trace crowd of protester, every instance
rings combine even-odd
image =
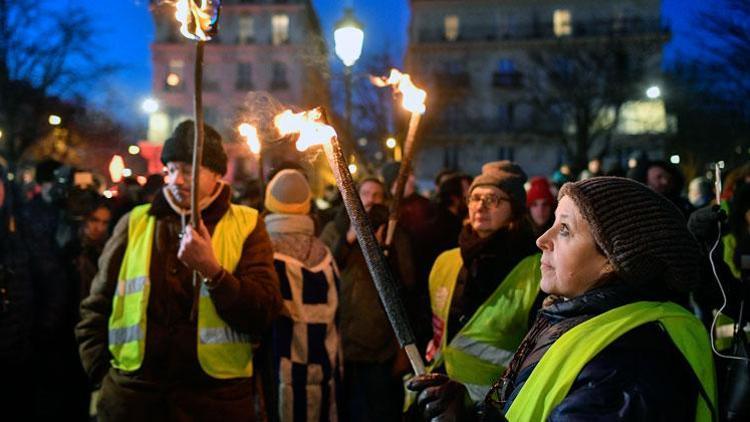
[[[528,175],[520,165],[505,160],[486,163],[477,175],[447,169],[436,177],[432,192],[418,192],[413,175],[407,182],[393,243],[387,248],[387,260],[399,284],[420,351],[441,378],[418,378],[409,384],[418,396],[403,387],[412,367],[400,348],[374,285],[354,230],[336,189],[330,186],[322,198],[313,198],[309,177],[299,165],[279,164],[263,184],[245,180],[234,189],[219,181],[220,188],[209,196],[213,205],[227,199],[218,217],[212,217],[216,204],[203,210],[208,233],[215,233],[229,202],[251,206],[261,212],[248,238],[260,245],[250,253],[246,246],[241,255],[253,254],[255,276],[272,268],[266,286],[278,286],[263,309],[255,309],[259,321],[247,329],[253,343],[253,384],[221,391],[228,396],[252,390],[251,420],[317,420],[385,421],[449,415],[467,419],[489,391],[499,398],[494,411],[506,411],[529,364],[510,359],[518,349],[532,356],[550,324],[559,328],[589,310],[551,305],[554,298],[538,287],[540,254],[555,241],[548,238],[556,226],[556,208],[574,197],[576,210],[593,213],[603,226],[591,229],[605,256],[613,258],[617,247],[602,239],[617,235],[615,225],[597,213],[616,199],[597,196],[601,191],[623,192],[617,201],[631,201],[645,214],[620,215],[620,225],[634,233],[640,222],[647,228],[650,210],[672,203],[681,216],[669,209],[658,216],[666,221],[659,229],[674,226],[674,239],[681,241],[689,228],[701,248],[689,257],[695,261],[679,270],[695,269],[696,286],[677,289],[680,303],[700,317],[709,330],[723,297],[714,279],[715,272],[724,284],[729,303],[724,313],[743,323],[741,301],[748,295],[741,281],[750,265],[750,164],[731,170],[716,204],[713,181],[702,176],[686,184],[679,167],[659,160],[640,162],[626,176],[640,183],[636,187],[605,176],[601,160],[595,159],[576,178],[566,164],[550,175]],[[98,183],[76,184],[74,169],[49,159],[35,165],[35,179],[29,186],[9,179],[3,169],[0,187],[0,364],[3,385],[14,384],[3,394],[1,411],[20,409],[32,419],[88,420],[96,405],[91,403],[92,391],[109,389],[108,403],[97,403],[108,410],[109,420],[118,420],[112,395],[121,394],[123,406],[135,396],[127,396],[147,383],[149,388],[171,389],[176,382],[196,383],[195,406],[207,403],[200,392],[214,388],[213,378],[189,373],[197,368],[181,350],[166,350],[165,357],[184,360],[181,368],[188,373],[162,375],[161,356],[150,355],[147,348],[141,377],[126,380],[104,374],[111,369],[99,350],[93,354],[94,311],[105,329],[113,298],[101,299],[105,277],[114,291],[129,236],[134,236],[134,213],[150,203],[149,213],[169,214],[178,209],[180,190],[170,191],[180,167],[166,175],[150,175],[142,186],[135,178],[126,178],[109,200]],[[399,163],[386,163],[378,172],[359,179],[357,189],[376,238],[383,244]],[[203,236],[187,230],[176,213],[165,232],[158,225],[154,259],[165,261],[165,278],[189,278],[183,236]],[[502,344],[495,352],[503,358],[484,368],[464,369],[472,358],[461,355],[460,342],[482,342],[482,327],[491,327]],[[186,306],[188,312],[191,292],[182,292],[184,301],[152,283],[159,305],[149,309],[149,330],[157,330],[161,311],[169,318]],[[555,413],[562,419],[596,404],[578,397],[580,385]],[[691,377],[672,368],[685,388],[665,396],[663,405],[678,403],[695,389]],[[663,353],[662,364],[680,353],[646,329],[633,341],[655,341]],[[743,393],[733,389],[731,375],[718,363],[718,390],[724,397]],[[178,149],[163,158],[165,166],[190,161]],[[225,169],[220,150],[208,166],[219,178]],[[488,304],[502,308],[503,320],[484,320]],[[209,290],[214,282],[227,285],[235,275],[208,277]],[[547,327],[534,322],[540,313],[548,312]],[[642,186],[655,196],[640,203]],[[195,347],[194,331],[180,344]],[[205,405],[234,421],[218,404]],[[509,385],[498,391],[497,380],[502,376]],[[261,263],[261,254],[273,254],[272,262]],[[648,381],[656,382],[663,369],[652,373]],[[193,420],[189,415],[170,416],[173,420]],[[80,358],[98,360],[94,369]],[[618,362],[617,351],[606,358]],[[734,342],[732,352],[745,350]],[[173,384],[159,385],[162,376]],[[142,405],[143,416],[151,405]]]

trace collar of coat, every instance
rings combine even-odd
[[[201,217],[206,225],[211,225],[216,224],[227,211],[230,205],[231,189],[228,184],[223,184],[219,194],[212,203],[202,210]],[[172,208],[165,197],[163,190],[160,190],[153,201],[149,214],[154,216],[158,219],[165,218],[171,216],[180,217]]]

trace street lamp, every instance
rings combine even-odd
[[[53,126],[57,126],[61,124],[62,122],[62,120],[60,116],[52,114],[48,118],[48,123]]]
[[[660,97],[661,95],[661,90],[659,86],[655,85],[650,87],[646,90],[646,94],[649,99],[656,99]]]
[[[347,136],[352,140],[352,133],[351,118],[352,114],[351,93],[352,75],[351,68],[361,55],[364,38],[363,25],[355,18],[352,7],[345,8],[344,17],[336,23],[334,33],[335,53],[345,66],[344,71],[345,93],[345,118],[346,122]]]
[[[156,99],[152,98],[147,98],[142,102],[141,107],[142,111],[148,114],[150,114],[154,113],[159,110],[159,103]]]

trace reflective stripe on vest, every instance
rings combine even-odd
[[[146,344],[147,310],[150,287],[149,272],[156,220],[147,213],[151,207],[147,204],[133,209],[130,215],[128,233],[128,243],[120,270],[109,323],[109,348],[113,356],[112,365],[121,370],[130,372],[139,369],[142,363]],[[202,369],[210,376],[222,379],[252,376],[252,349],[249,336],[235,331],[219,317],[206,287],[201,285],[198,315],[197,334],[197,356]],[[231,205],[214,230],[212,237],[212,245],[218,261],[226,271],[233,272],[241,257],[243,244],[257,224],[258,212],[248,207]]]
[[[440,328],[433,339],[433,345],[439,339],[440,344],[438,360],[442,360],[449,377],[470,387],[468,392],[474,401],[482,400],[491,385],[502,373],[510,361],[527,331],[529,313],[538,294],[541,275],[539,253],[522,259],[505,278],[493,293],[478,309],[462,329],[455,336],[450,343],[446,345],[447,323],[452,297],[460,270],[463,265],[459,249],[454,249],[441,255],[436,262],[430,277],[430,294],[433,318],[438,324],[433,324],[434,328]]]
[[[670,302],[636,302],[606,312],[576,326],[561,336],[544,354],[508,410],[506,417],[510,422],[529,422],[546,420],[557,405],[566,397],[571,386],[584,366],[601,351],[618,338],[632,329],[647,323],[657,321],[665,328],[671,339],[687,360],[712,402],[711,407],[699,396],[696,414],[696,421],[712,421],[710,407],[716,408],[717,399],[716,382],[711,349],[706,330],[697,318],[680,306]]]

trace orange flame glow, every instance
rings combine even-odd
[[[371,82],[375,85],[379,87],[393,86],[395,91],[402,94],[402,104],[405,109],[413,113],[422,114],[426,111],[425,102],[427,95],[425,91],[416,87],[411,80],[410,75],[401,72],[396,69],[391,69],[389,77],[377,77],[371,76]]]
[[[209,0],[177,0],[175,17],[181,25],[180,31],[185,38],[196,40],[207,41],[212,38],[207,34],[210,31],[212,23],[211,6]],[[195,5],[197,1],[200,1],[200,6]],[[194,28],[194,32],[191,32],[191,27]]]
[[[113,183],[118,183],[122,180],[123,176],[123,170],[125,169],[125,165],[122,156],[118,155],[114,155],[111,160],[109,166],[109,170],[111,179]]]
[[[261,149],[260,141],[257,130],[253,125],[247,123],[243,123],[238,126],[238,130],[241,136],[245,137],[247,143],[250,149],[253,154],[259,154]]]
[[[281,136],[298,133],[299,137],[296,143],[296,148],[300,151],[304,151],[308,148],[315,145],[322,145],[331,141],[331,139],[337,136],[335,130],[330,126],[322,122],[322,113],[319,107],[311,110],[298,113],[294,113],[290,110],[286,110],[275,117],[274,122]]]

